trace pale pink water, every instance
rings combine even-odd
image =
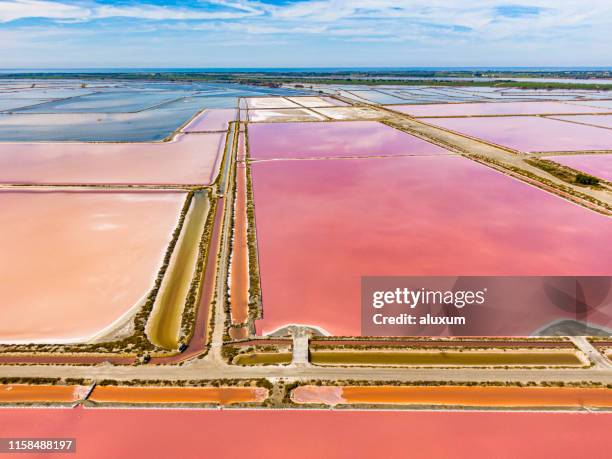
[[[612,275],[612,224],[609,219],[461,157],[439,156],[350,160],[279,161],[256,163],[252,166],[264,312],[264,319],[257,322],[257,331],[264,334],[290,323],[318,325],[335,335],[360,335],[360,276],[373,275]],[[511,321],[518,311],[509,311]]]
[[[520,151],[580,151],[612,149],[612,131],[595,127],[576,124],[540,117],[493,117],[489,118],[446,118],[426,119],[427,123],[438,126]]]
[[[249,145],[251,158],[256,159],[291,158],[346,157],[413,155],[441,155],[450,154],[447,150],[383,124],[369,121],[354,121],[356,122],[311,123],[255,124],[249,126]]]
[[[554,118],[562,120],[588,124],[612,129],[612,115],[575,115],[573,116],[557,116]]]
[[[0,226],[2,233],[0,241],[0,297],[2,304],[0,311],[0,342],[31,341],[60,341],[92,336],[115,321],[139,302],[152,288],[184,201],[186,194],[177,192],[34,192],[0,191]]]
[[[547,159],[554,161],[558,163],[600,178],[612,182],[612,154],[582,154],[580,155],[568,155],[548,156]]]
[[[278,410],[91,409],[0,409],[0,437],[76,437],[77,454],[56,455],[89,459],[138,457],[161,458],[209,458],[244,459],[247,447],[250,457],[274,459],[278,458],[307,459],[317,458],[349,459],[372,458],[458,458],[483,459],[569,457],[604,458],[610,447],[609,431],[612,413],[473,412]],[[24,458],[41,456],[17,454]]]
[[[598,108],[600,112],[612,112],[612,100],[587,100],[583,101],[579,101],[571,102],[572,104],[589,106],[593,107]]]
[[[343,101],[330,97],[322,96],[324,97],[320,97],[327,102],[328,102],[335,106],[348,106],[351,105]]]
[[[299,108],[299,105],[295,103],[288,99],[281,97],[252,97],[246,99],[249,110],[250,109],[265,108],[263,109],[282,108]]]
[[[415,105],[406,105],[392,106],[388,107],[392,110],[418,117],[431,116],[467,116],[490,115],[527,115],[550,114],[593,113],[598,113],[604,111],[600,108],[570,104],[559,102],[484,102],[482,103],[437,104]]]
[[[302,96],[298,97],[288,97],[287,99],[298,104],[302,106],[311,108],[316,107],[325,107],[334,106],[335,104],[321,97],[313,96]]]
[[[180,135],[173,141],[156,143],[0,143],[0,183],[67,184],[210,184],[216,175],[221,150],[224,145],[225,133],[210,133],[206,134]]]
[[[218,131],[226,131],[230,122],[236,119],[236,109],[207,109],[192,120],[183,130],[183,132],[191,133],[195,132]]]

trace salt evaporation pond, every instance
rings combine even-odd
[[[369,121],[354,121],[356,122],[259,124],[249,126],[250,156],[254,159],[340,157],[389,156],[406,155],[438,155],[451,154],[447,150],[383,124]]]
[[[292,323],[316,325],[335,335],[360,335],[360,280],[363,275],[553,275],[610,275],[612,226],[609,219],[464,158],[455,156],[401,157],[400,158],[254,162],[252,168],[264,316],[257,324],[258,333],[265,334]],[[540,311],[517,310],[509,311],[503,320],[534,331],[545,319]],[[256,142],[252,142],[257,151],[266,151]]]
[[[205,105],[201,103],[196,106],[192,106],[179,101],[180,105],[172,103],[155,110],[150,110],[134,113],[96,114],[92,113],[72,114],[32,114],[28,113],[0,114],[0,141],[17,141],[21,142],[36,141],[85,141],[106,142],[119,141],[142,142],[163,140],[169,136],[181,125],[189,121]]]
[[[48,101],[47,99],[16,99],[4,100],[0,96],[0,112],[7,111],[13,111],[13,110],[38,104],[44,103]]]
[[[325,121],[325,117],[311,110],[304,108],[297,108],[293,109],[266,109],[248,110],[248,119],[252,122],[280,122],[303,121]]]
[[[155,143],[0,143],[0,183],[57,184],[210,184],[216,175],[225,141],[225,134],[221,133],[193,134],[178,135],[174,141]]]
[[[192,93],[187,91],[137,91],[121,90],[123,91],[103,92],[97,92],[92,94],[69,98],[38,105],[20,110],[21,112],[38,113],[85,113],[92,112],[96,113],[134,112],[144,110],[165,103],[192,95]]]
[[[612,100],[584,100],[586,101],[575,102],[571,102],[574,104],[578,104],[586,106],[594,107],[600,109],[599,111],[605,111],[607,112],[612,111]]]
[[[69,457],[98,458],[119,457],[244,458],[245,443],[236,439],[237,432],[249,432],[248,449],[257,452],[256,456],[272,459],[290,457],[294,459],[308,459],[318,457],[346,459],[360,457],[446,457],[473,459],[477,450],[479,456],[501,459],[523,457],[599,457],[609,448],[609,428],[612,418],[611,413],[554,413],[538,412],[430,411],[268,410],[122,409],[90,409],[79,407],[75,409],[35,409],[21,408],[0,410],[0,421],[3,437],[77,438],[77,451]],[[209,441],[202,441],[202,432]]]
[[[306,91],[277,88],[267,88],[237,84],[191,83],[159,83],[139,81],[127,82],[103,82],[76,80],[47,81],[27,80],[8,92],[0,94],[0,110],[26,106],[38,102],[43,104],[11,113],[5,112],[0,114],[0,141],[153,141],[165,139],[203,109],[235,108],[239,97],[260,96],[269,94],[299,96]],[[40,99],[28,101],[22,99],[26,98]]]
[[[349,92],[350,93],[376,104],[401,104],[406,102],[406,98],[402,98],[376,90],[354,90]]]
[[[215,109],[211,110],[206,110],[195,118],[186,126],[181,130],[184,132],[191,133],[195,132],[226,131],[230,122],[236,120],[236,109]]]
[[[153,286],[185,199],[185,192],[109,192],[33,192],[0,190],[0,225],[4,234],[0,241],[0,279],[0,294],[3,306],[0,310],[0,342],[74,342],[95,336],[131,310],[139,307]]]
[[[503,103],[491,102],[475,103],[439,104],[397,106],[389,107],[390,109],[418,117],[434,116],[432,117],[456,116],[510,115],[564,114],[579,113],[596,113],[603,110],[592,107],[571,104],[567,104],[560,102],[505,102]]]
[[[573,122],[578,123],[582,123],[595,126],[608,128],[612,129],[612,115],[575,115],[573,116],[556,116],[553,118],[560,120]]]
[[[247,100],[247,105],[249,109],[264,109],[287,108],[300,108],[300,105],[288,99],[281,97],[252,97]]]
[[[341,101],[330,97],[306,96],[301,96],[299,97],[287,97],[288,100],[295,102],[302,106],[314,108],[319,107],[325,107],[344,106],[349,105]]]
[[[426,119],[427,123],[474,137],[499,145],[521,151],[533,152],[546,151],[584,151],[612,149],[612,131],[602,128],[571,123],[540,117],[509,116],[505,117],[471,118],[437,118]]]
[[[424,406],[437,405],[447,406],[514,407],[564,407],[578,409],[585,406],[605,408],[612,407],[612,391],[606,388],[598,387],[577,388],[573,387],[461,386],[320,386],[299,386],[292,391],[291,398],[298,403],[323,403],[331,405],[342,404],[388,404]]]
[[[612,154],[582,154],[580,155],[567,155],[549,156],[545,158],[558,163],[608,181],[612,182]]]

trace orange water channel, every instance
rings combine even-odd
[[[17,384],[5,384],[0,386],[0,403],[39,402],[75,402],[84,398],[87,393],[89,388],[87,386],[73,385],[39,385]]]
[[[257,387],[161,387],[114,386],[96,386],[89,399],[96,402],[121,403],[212,403],[226,405],[238,403],[261,402],[268,397],[268,389]]]
[[[612,407],[612,390],[605,388],[538,387],[465,386],[348,386],[344,387],[324,386],[301,386],[293,390],[291,397],[294,402],[302,404],[307,403],[322,403],[330,405],[341,404],[380,404],[425,405],[524,407],[568,407],[577,408],[586,406],[595,407]]]
[[[246,165],[238,162],[236,172],[236,191],[235,210],[234,235],[232,256],[230,298],[231,308],[231,316],[233,324],[243,323],[248,319],[249,270],[247,236],[246,197]]]

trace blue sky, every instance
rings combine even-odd
[[[612,66],[612,0],[382,0],[253,1],[249,0],[190,1],[132,0],[0,0],[0,68],[89,67],[314,67],[381,66],[402,67],[425,66]]]

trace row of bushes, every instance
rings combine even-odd
[[[200,380],[174,380],[152,379],[144,380],[140,379],[126,380],[120,380],[104,379],[97,384],[101,386],[106,386],[157,387],[226,387],[263,387],[269,389],[273,389],[273,384],[265,378],[251,379],[223,378],[224,379]]]
[[[246,163],[247,191],[247,216],[248,226],[247,235],[249,263],[249,317],[252,322],[262,318],[261,291],[257,245],[256,225],[255,214],[253,185],[250,161],[249,163],[250,155],[248,128],[245,131],[245,145],[247,161]]]

